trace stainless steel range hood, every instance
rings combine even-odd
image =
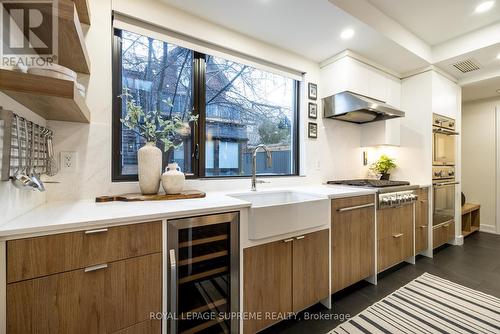
[[[381,101],[347,91],[345,91],[323,99],[324,117],[344,121],[360,124],[396,118],[405,116],[404,112]]]

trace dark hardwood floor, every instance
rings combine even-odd
[[[262,332],[263,333],[284,333],[288,334],[303,333],[326,333],[337,326],[341,321],[339,317],[346,314],[353,316],[397,289],[426,272],[500,298],[500,236],[478,232],[466,238],[463,246],[445,246],[435,251],[434,258],[418,257],[415,265],[402,264],[379,275],[377,287],[365,282],[361,282],[332,296],[333,308],[329,310],[318,304],[299,314],[296,319],[284,321]],[[309,317],[313,316],[327,318],[323,320],[305,320],[306,311]]]

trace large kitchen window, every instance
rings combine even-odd
[[[266,165],[265,153],[257,152],[257,175],[298,175],[298,96],[299,82],[286,76],[267,71],[217,56],[201,53],[140,34],[116,29],[114,39],[113,66],[114,105],[113,118],[113,181],[137,180],[137,150],[146,142],[135,129],[128,127],[124,122],[130,110],[130,100],[143,111],[140,120],[150,117],[161,122],[168,121],[175,125],[177,131],[166,140],[155,144],[163,150],[163,164],[176,161],[188,177],[231,177],[252,175],[252,152],[258,144],[265,144],[272,152],[272,167]]]

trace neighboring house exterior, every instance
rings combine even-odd
[[[232,83],[213,62],[212,57],[207,57],[207,75],[210,79],[207,90],[206,123],[206,162],[205,167],[207,176],[244,175],[251,173],[251,148],[261,142],[257,129],[245,122],[243,115],[247,112],[241,105],[228,103],[227,89]],[[177,81],[180,70],[192,64],[191,58],[186,62],[181,60],[190,55],[180,53],[187,51],[181,48],[174,48],[167,54],[167,63],[152,62],[153,68],[149,71],[123,71],[123,83],[145,110],[153,110],[159,105],[161,113],[167,116],[173,114],[179,115],[190,110],[192,97],[190,90]],[[144,144],[144,140],[131,130],[123,129],[122,136],[122,163],[125,174],[133,174],[137,172],[137,150]],[[273,157],[275,161],[268,172],[285,174],[289,173],[291,157],[289,145],[273,145]],[[168,155],[164,154],[164,164],[169,160],[175,160],[184,172],[186,168],[185,163],[191,160],[191,148],[190,135],[182,138],[183,148]],[[261,172],[265,167],[263,153],[258,154],[258,165]],[[173,102],[173,107],[165,103],[156,102],[169,99]],[[159,76],[161,66],[165,66],[163,71],[164,79],[160,80]],[[152,92],[157,95],[152,100],[149,96]],[[148,79],[154,72],[156,77]],[[147,104],[152,102],[157,105],[151,106]],[[123,114],[127,108],[123,106]]]

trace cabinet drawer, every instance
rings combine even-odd
[[[146,223],[69,233],[7,241],[7,279],[8,283],[79,269],[90,266],[158,252],[162,252],[162,226],[161,222]]]
[[[14,283],[7,284],[7,332],[11,334],[40,333],[68,333],[81,334],[93,333],[97,334],[112,333],[125,329],[150,319],[150,312],[160,312],[162,300],[162,254],[158,253],[110,263],[94,270],[88,270],[81,269]],[[129,332],[125,330],[123,333],[151,333],[146,331],[133,331]]]
[[[363,196],[351,197],[345,198],[341,198],[332,200],[332,212],[345,213],[355,212],[358,210],[341,211],[343,210],[369,204],[375,204],[375,199],[374,195],[365,195]],[[374,207],[368,207],[368,209],[374,210]]]
[[[433,248],[436,248],[443,245],[453,239],[455,235],[455,224],[454,222],[450,222],[438,226],[433,228]]]
[[[390,208],[377,210],[377,239],[380,240],[391,237],[394,235],[400,234],[409,235],[413,233],[413,205],[405,205],[395,208]]]
[[[407,258],[413,255],[413,236],[410,232],[410,234],[395,234],[395,235],[378,241],[378,273],[390,267],[403,261]]]

